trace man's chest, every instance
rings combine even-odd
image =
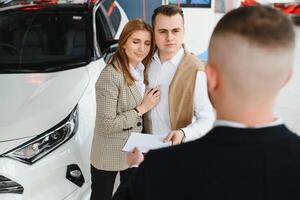
[[[154,64],[150,65],[148,76],[149,82],[149,88],[156,87],[154,86],[161,85],[161,89],[166,88],[164,87],[168,88],[176,72],[176,66],[173,65],[169,63],[164,63],[166,64]]]

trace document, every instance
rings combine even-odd
[[[150,150],[165,147],[170,146],[173,144],[170,142],[163,142],[163,140],[165,137],[166,136],[158,135],[147,134],[132,132],[122,150],[123,151],[128,152],[132,152],[135,147],[136,147],[143,153],[145,153],[149,151]]]

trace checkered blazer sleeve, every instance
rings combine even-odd
[[[128,129],[133,127],[137,122],[139,117],[134,109],[127,111],[118,113],[117,107],[120,102],[119,95],[121,89],[124,88],[121,84],[125,84],[123,80],[123,75],[111,67],[106,67],[102,72],[96,84],[97,113],[97,127],[101,129],[100,131],[107,134],[112,133],[121,132],[125,130],[123,129]]]

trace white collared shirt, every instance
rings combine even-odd
[[[275,119],[274,121],[267,123],[257,125],[253,126],[250,127],[244,124],[238,122],[226,120],[216,120],[214,123],[214,127],[223,126],[227,127],[240,128],[264,128],[271,127],[283,124],[282,120],[280,119]]]
[[[168,99],[169,87],[172,80],[174,76],[178,66],[180,62],[184,56],[184,50],[185,49],[181,48],[174,57],[167,61],[162,64],[159,59],[158,52],[155,53],[152,59],[152,61],[149,67],[149,89],[158,85],[162,86],[161,87],[161,93],[160,102],[151,110],[149,114],[152,125],[152,133],[166,136],[171,130],[170,118],[169,113],[169,106]],[[214,119],[214,114],[213,109],[208,97],[207,86],[206,74],[200,70],[197,74],[196,81],[194,99],[194,113],[193,122],[186,127],[182,128],[185,133],[185,141],[188,141],[196,139],[206,134],[212,127]]]
[[[143,98],[145,91],[144,76],[144,72],[145,68],[143,64],[144,63],[140,63],[135,67],[134,67],[131,65],[129,65],[130,69],[131,76],[132,75],[135,79],[136,80],[135,83],[139,92],[140,92],[140,93]]]

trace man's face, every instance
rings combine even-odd
[[[155,41],[160,53],[160,54],[169,55],[174,55],[177,53],[183,42],[184,34],[184,29],[183,20],[180,14],[177,14],[173,16],[168,16],[160,14],[158,14],[155,19],[154,25],[154,29]]]

